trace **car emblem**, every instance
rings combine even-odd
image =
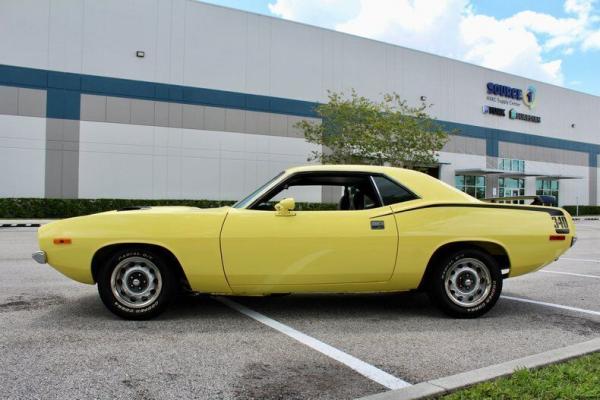
[[[374,230],[381,230],[385,229],[384,221],[376,220],[375,221],[371,221],[371,229]]]

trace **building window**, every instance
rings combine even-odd
[[[525,170],[525,161],[523,160],[500,158],[499,161],[499,169],[507,171],[522,172],[526,171]]]
[[[476,198],[480,199],[485,198],[486,186],[486,176],[461,175],[457,175],[455,178],[455,184],[456,188]]]
[[[525,192],[525,188],[524,179],[516,178],[500,177],[499,179],[500,197],[507,197],[524,196]],[[524,204],[523,199],[518,201],[514,201],[511,203],[518,204]]]
[[[551,179],[537,178],[536,181],[536,195],[544,195],[553,196],[555,199],[554,206],[558,206],[559,190],[559,181],[556,179]]]

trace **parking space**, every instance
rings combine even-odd
[[[95,287],[74,283],[47,266],[41,266],[30,260],[30,252],[36,248],[35,229],[15,228],[0,230],[0,397],[13,398],[193,398],[264,399],[353,398],[389,390],[372,377],[367,379],[364,366],[412,384],[490,365],[600,337],[600,228],[600,222],[578,222],[579,242],[563,258],[539,272],[505,281],[504,295],[495,308],[483,318],[472,320],[452,320],[438,312],[423,294],[347,295],[301,295],[259,298],[231,298],[235,303],[222,303],[220,299],[202,295],[180,298],[169,311],[156,320],[137,322],[119,320],[107,311],[98,299]],[[249,310],[263,317],[250,317],[239,310]],[[563,309],[555,306],[566,306],[584,311]],[[523,300],[542,302],[549,305],[528,303]],[[281,324],[272,329],[271,321]]]

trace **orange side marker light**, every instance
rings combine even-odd
[[[70,238],[55,238],[53,241],[54,244],[56,245],[60,245],[71,244],[71,242],[72,242]]]

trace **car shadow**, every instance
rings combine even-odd
[[[415,316],[444,317],[441,313],[433,306],[425,295],[420,293],[396,293],[392,294],[314,294],[278,295],[261,297],[251,296],[214,296],[202,294],[184,294],[177,296],[167,310],[152,321],[174,321],[195,319],[204,320],[245,317],[218,300],[223,297],[263,313],[284,313],[324,319],[348,317],[360,317],[367,318],[374,315],[382,316],[407,317]],[[83,328],[90,324],[109,321],[125,321],[107,310],[95,292],[72,297],[64,298],[59,302],[46,303],[47,307],[43,307],[45,312],[38,316],[39,323],[50,324],[54,321],[60,321],[61,326],[71,321]]]
[[[368,321],[376,325],[393,321],[403,321],[408,326],[445,320],[455,321],[448,324],[458,328],[465,325],[463,320],[448,317],[436,308],[425,294],[416,292],[406,293],[362,294],[301,294],[258,297],[254,296],[214,296],[202,294],[188,294],[178,296],[164,313],[149,321],[126,321],[109,312],[95,293],[69,297],[40,309],[34,323],[50,328],[64,329],[75,328],[80,330],[112,327],[119,329],[130,327],[134,329],[151,324],[167,331],[197,331],[199,324],[206,331],[233,329],[235,324],[246,324],[247,317],[219,301],[223,297],[277,320],[288,321],[296,319],[320,321],[326,323],[330,321]],[[484,316],[477,319],[476,325],[490,323],[508,318],[523,317],[522,312],[515,308],[516,304],[508,304],[500,300],[496,307]]]
[[[229,299],[244,305],[257,311],[269,314],[293,314],[308,317],[318,317],[322,319],[332,318],[337,319],[343,316],[352,317],[369,317],[374,315],[399,317],[424,316],[444,317],[431,302],[425,294],[416,292],[408,292],[404,293],[358,294],[308,294],[280,295],[260,297],[229,297]]]

